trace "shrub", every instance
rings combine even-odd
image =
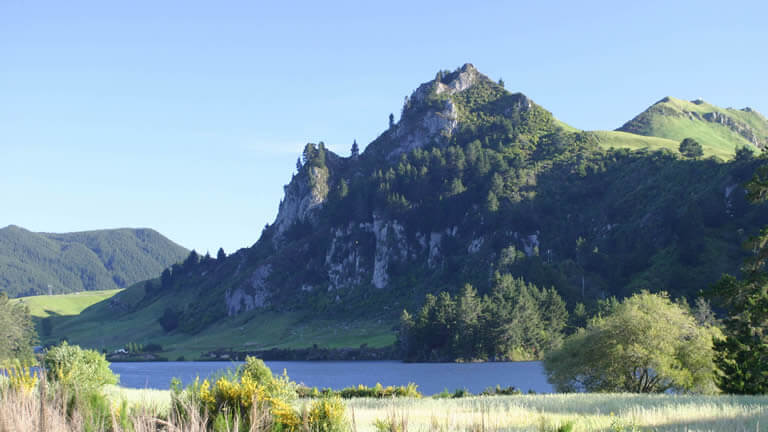
[[[8,388],[14,391],[22,392],[28,394],[32,392],[36,387],[39,381],[38,372],[32,368],[28,362],[23,362],[17,359],[10,362],[5,366],[5,373],[7,377],[0,374],[5,380]]]
[[[42,360],[49,380],[74,390],[98,390],[104,385],[118,383],[118,376],[112,372],[104,355],[94,350],[86,350],[74,345],[70,345],[65,341],[59,345],[49,349]]]
[[[296,430],[301,422],[300,416],[292,406],[292,402],[296,399],[296,384],[290,381],[286,373],[275,377],[269,368],[259,359],[247,357],[245,363],[234,372],[227,373],[215,379],[201,381],[197,379],[194,383],[182,391],[177,380],[172,383],[173,409],[180,418],[187,419],[195,416],[212,419],[214,430],[218,427],[226,430],[235,424],[247,428],[255,422],[262,424],[261,414],[267,412],[271,414],[270,425],[279,430]],[[189,409],[196,409],[198,413],[190,413]]]
[[[337,395],[333,397],[325,397],[313,402],[310,409],[308,417],[308,422],[311,430],[318,432],[339,432],[348,430],[348,424],[345,411],[345,405]]]
[[[521,395],[522,391],[513,386],[503,388],[497,384],[496,387],[488,387],[479,394],[483,396],[506,395]]]

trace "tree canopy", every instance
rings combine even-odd
[[[581,329],[566,340],[561,348],[550,353],[545,359],[544,364],[549,380],[558,391],[625,392],[651,393],[672,390],[680,392],[712,393],[717,390],[714,381],[715,366],[714,362],[713,339],[720,334],[717,328],[698,325],[688,309],[672,302],[666,293],[654,294],[645,291],[631,297],[616,305],[606,315],[594,317],[585,329]]]
[[[716,342],[715,346],[717,351],[716,362],[721,372],[718,378],[718,385],[724,392],[743,394],[761,394],[768,393],[768,274],[765,267],[768,262],[768,227],[764,227],[747,245],[754,251],[753,256],[747,260],[742,268],[743,277],[739,279],[727,274],[713,287],[712,292],[729,311],[729,316],[725,321],[725,339]],[[761,166],[748,186],[748,198],[754,203],[768,200],[768,166]]]
[[[700,143],[698,143],[695,139],[691,138],[685,138],[680,144],[679,149],[680,153],[686,157],[695,159],[703,156],[703,149]]]
[[[563,301],[553,288],[541,289],[509,275],[497,275],[490,295],[480,297],[472,285],[466,285],[458,296],[452,296],[445,291],[436,296],[428,294],[425,303],[418,313],[413,317],[405,310],[401,318],[400,343],[406,359],[419,360],[534,359],[561,343],[563,330],[567,321],[568,315]]]
[[[11,359],[28,359],[32,357],[33,353],[32,347],[36,343],[37,337],[31,317],[27,306],[21,302],[12,303],[5,293],[0,293],[0,361]]]

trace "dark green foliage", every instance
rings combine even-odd
[[[33,356],[32,346],[37,342],[37,335],[31,318],[27,306],[21,302],[11,303],[6,293],[0,292],[0,362],[12,359],[18,359],[23,361],[30,360]]]
[[[385,387],[378,383],[374,386],[370,387],[363,385],[348,387],[338,390],[334,390],[330,388],[319,389],[315,387],[298,386],[297,391],[300,398],[312,398],[336,396],[346,399],[357,398],[383,398],[404,397],[419,398],[423,395],[419,392],[416,384],[410,383],[405,386],[389,386]]]
[[[161,276],[161,286],[163,290],[168,289],[171,287],[172,281],[172,276],[170,268],[167,268],[162,271]]]
[[[479,298],[475,289],[467,285],[456,298],[443,291],[438,297],[427,295],[425,304],[414,318],[406,310],[401,318],[400,345],[407,360],[462,360],[491,359],[495,360],[539,358],[542,353],[559,345],[562,340],[562,333],[568,317],[564,302],[553,289],[540,289],[508,275],[497,276],[490,295]]]
[[[177,328],[179,324],[179,314],[176,310],[169,307],[165,309],[163,315],[157,320],[166,332],[169,332]]]
[[[184,258],[187,251],[151,229],[121,229],[60,234],[34,233],[15,226],[0,229],[0,290],[4,290],[12,297],[29,295],[123,288],[140,281],[155,277],[165,267]]]
[[[700,143],[698,143],[695,139],[691,138],[685,138],[680,144],[679,151],[683,156],[694,159],[699,158],[703,155],[703,149]]]
[[[217,261],[221,261],[225,259],[227,255],[226,254],[223,249],[224,248],[220,248],[217,253],[217,258],[216,256]]]
[[[765,268],[768,261],[768,226],[748,242],[753,254],[743,266],[741,280],[727,274],[712,288],[713,295],[729,310],[729,315],[725,322],[725,339],[716,341],[715,345],[717,352],[716,362],[721,371],[717,384],[724,392],[743,394],[768,394],[768,273]],[[762,165],[748,186],[750,200],[754,202],[765,201],[768,194],[768,165]]]
[[[352,145],[350,155],[352,158],[356,158],[359,157],[359,147],[356,141],[357,140],[354,140]]]

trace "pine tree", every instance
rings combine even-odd
[[[161,287],[164,291],[165,290],[171,287],[172,283],[172,276],[171,271],[169,268],[165,268],[161,274]]]
[[[351,149],[351,157],[353,158],[357,158],[359,155],[359,148],[357,143],[356,140],[354,140]]]
[[[750,242],[754,254],[742,267],[743,279],[738,279],[729,275],[724,276],[713,288],[713,294],[729,309],[730,315],[725,321],[725,339],[715,341],[716,356],[715,360],[721,372],[717,381],[721,390],[728,393],[747,394],[768,394],[768,288],[768,273],[765,268],[768,263],[768,227],[764,227]],[[747,186],[749,200],[753,202],[762,202],[768,200],[768,164],[758,169],[753,179]]]
[[[224,248],[220,248],[217,253],[217,260],[220,261],[226,258],[226,254],[223,249]]]

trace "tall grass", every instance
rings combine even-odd
[[[560,429],[576,431],[720,431],[724,432],[759,431],[768,429],[768,396],[694,396],[607,394],[542,395],[475,397],[460,399],[356,399],[347,401],[347,407],[354,412],[359,432],[383,430],[375,424],[387,423],[388,419],[399,418],[398,422],[407,424],[407,431],[556,431]]]
[[[414,398],[364,398],[343,400],[349,422],[347,429],[355,432],[484,431],[572,431],[685,431],[750,432],[768,430],[768,396],[700,396],[613,394],[553,394],[549,395],[479,396],[456,399]],[[66,397],[50,390],[41,403],[39,388],[34,391],[14,390],[0,379],[0,432],[39,432],[41,417],[45,422],[45,431],[52,432],[91,430],[95,432],[183,432],[204,432],[216,427],[207,413],[189,406],[175,413],[169,391],[124,389],[114,386],[106,386],[102,393],[108,402],[108,409],[102,422],[93,420],[99,413],[88,409],[88,405],[76,405],[68,412]],[[257,432],[275,430],[272,415],[260,405],[254,404],[249,415],[252,420],[247,427],[235,420],[220,430]],[[302,412],[303,422],[294,429],[298,432],[317,430],[308,424],[307,399],[295,401],[295,408]]]

